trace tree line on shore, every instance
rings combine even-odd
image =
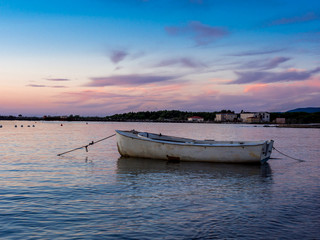
[[[204,121],[214,121],[217,112],[188,112],[176,110],[163,110],[159,111],[152,111],[132,112],[112,115],[107,117],[108,119],[117,121],[128,120],[138,120],[159,121],[187,121],[188,118],[194,116],[198,116],[204,118]]]
[[[217,112],[187,112],[175,110],[168,111],[164,110],[162,111],[157,111],[153,112],[148,111],[142,112],[132,112],[112,115],[106,118],[110,121],[130,121],[132,120],[137,121],[141,120],[142,121],[187,121],[188,117],[197,116],[204,118],[204,122],[213,122],[215,118],[217,113],[234,113],[234,111],[228,110],[224,110]],[[286,118],[286,123],[291,124],[299,124],[316,123],[320,123],[320,112],[313,113],[299,112],[270,112],[270,122],[272,122],[277,118]]]
[[[119,114],[116,114],[104,117],[80,116],[81,115],[57,116],[31,117],[26,117],[21,115],[17,116],[0,116],[0,120],[18,120],[49,121],[143,121],[166,122],[185,122],[189,117],[196,116],[203,117],[205,122],[213,122],[215,118],[217,113],[234,113],[234,111],[228,110],[224,110],[217,112],[193,112],[174,110],[162,110],[160,111],[149,111],[131,112]],[[271,122],[277,118],[286,118],[286,123],[293,124],[320,123],[320,112],[311,113],[301,112],[274,112],[270,114],[270,120]]]
[[[270,113],[270,118],[271,122],[277,118],[285,118],[287,124],[301,124],[316,123],[320,123],[320,112],[309,113],[303,112],[290,112],[278,113],[274,112],[276,113]]]

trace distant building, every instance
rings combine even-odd
[[[191,116],[193,117],[189,117],[188,120],[188,121],[193,122],[203,122],[204,120],[204,118],[197,116]]]
[[[261,123],[260,118],[256,117],[249,117],[247,118],[246,118],[244,122],[249,123],[260,123],[260,121]]]
[[[255,118],[256,117],[256,113],[247,113],[243,112],[245,113],[240,113],[240,118],[242,122],[252,122],[251,119],[251,118]]]
[[[266,122],[270,122],[270,114],[266,112],[258,112],[248,113],[244,112],[240,114],[240,118],[242,122],[251,123],[257,123]]]
[[[233,122],[237,120],[237,114],[231,113],[217,113],[216,116],[215,121],[218,122]]]

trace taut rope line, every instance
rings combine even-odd
[[[88,152],[88,147],[94,144],[102,141],[112,137],[116,135],[117,134],[112,134],[114,135],[111,135],[102,139],[96,141],[92,141],[92,142],[88,144],[74,149],[58,154],[56,155],[59,156],[63,155],[67,153],[68,153],[84,148],[86,149],[86,152]]]
[[[283,155],[294,160],[301,162],[305,162],[305,160],[295,158],[281,152],[277,149],[274,147],[273,148],[274,150]]]

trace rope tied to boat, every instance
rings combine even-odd
[[[274,147],[273,148],[273,149],[282,155],[297,161],[301,162],[305,162],[305,160],[295,158],[288,155],[280,151]]]
[[[73,149],[59,154],[57,154],[57,156],[61,156],[68,153],[81,149],[85,148],[86,152],[88,152],[88,147],[97,143],[103,141],[116,135],[117,134],[113,134],[109,136],[96,141],[93,141],[89,143],[86,145],[76,148]]]

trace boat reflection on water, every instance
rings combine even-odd
[[[170,173],[175,173],[181,175],[200,175],[198,174],[208,175],[209,174],[211,178],[249,178],[255,176],[265,178],[272,178],[272,172],[269,164],[265,163],[261,165],[243,164],[217,163],[195,162],[171,162],[153,159],[133,158],[119,157],[117,164],[117,174],[140,174],[161,173],[165,174]]]

